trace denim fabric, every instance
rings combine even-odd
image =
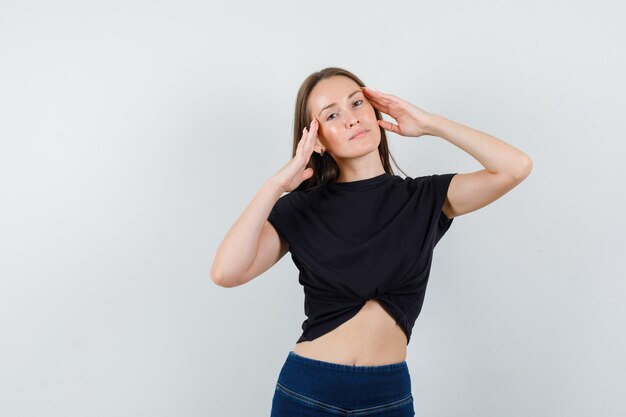
[[[271,417],[369,416],[394,417],[414,417],[414,413],[410,376],[406,361],[378,366],[353,366],[317,360],[301,356],[292,351],[290,351],[279,375],[272,402]]]

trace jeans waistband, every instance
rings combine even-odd
[[[299,394],[327,403],[352,408],[364,407],[393,401],[411,394],[411,384],[409,370],[406,361],[391,364],[372,366],[356,366],[340,364],[313,359],[302,356],[290,351],[279,375],[278,382],[285,387]]]
[[[404,373],[408,367],[406,361],[382,365],[366,366],[348,365],[324,361],[310,358],[299,355],[293,351],[289,351],[287,360],[291,362],[311,367],[315,367],[347,373],[368,373],[372,374],[393,372],[398,373]]]

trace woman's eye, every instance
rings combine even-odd
[[[331,116],[337,113],[333,113],[329,115],[326,120],[331,120]],[[353,103],[361,102],[362,105],[363,100],[357,100]]]

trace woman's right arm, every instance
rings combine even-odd
[[[309,132],[305,127],[302,137],[298,143],[295,156],[277,173],[266,181],[243,212],[229,230],[217,249],[211,269],[211,278],[217,285],[225,287],[235,287],[246,283],[266,271],[283,257],[288,249],[288,244],[267,219],[274,205],[284,192],[290,192],[299,186],[302,182],[313,175],[312,167],[306,167],[317,141],[317,122],[314,118]]]
[[[288,251],[288,245],[267,219],[271,210],[284,191],[273,176],[265,182],[249,204],[230,229],[219,246],[216,253],[211,270],[211,278],[218,285],[225,287],[232,287],[244,284],[264,272],[276,263]]]

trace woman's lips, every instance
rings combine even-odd
[[[363,137],[367,132],[368,134],[368,130],[366,130],[352,137],[350,140],[355,139],[357,139]]]

